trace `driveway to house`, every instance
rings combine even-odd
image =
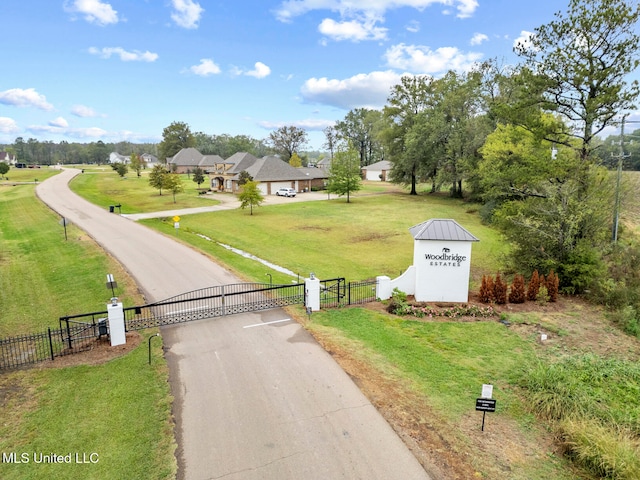
[[[198,480],[223,478],[227,480],[300,479],[426,479],[430,478],[400,439],[348,376],[305,330],[281,309],[192,322],[163,328],[162,332],[174,401],[179,479]],[[231,274],[205,256],[135,222],[89,203],[70,191],[66,183],[80,171],[67,169],[37,186],[37,195],[56,212],[87,232],[127,269],[150,302],[204,287],[239,282]]]
[[[162,211],[127,214],[128,213],[120,214],[124,217],[132,220],[136,220],[152,218],[159,218],[172,217],[176,215],[181,216],[190,214],[212,212],[239,208],[241,203],[238,199],[236,195],[228,193],[215,193],[212,198],[220,202],[219,204],[207,206]],[[295,197],[285,197],[273,195],[265,195],[263,205],[268,205],[306,201],[326,200],[328,198],[327,193],[313,192],[298,193]]]

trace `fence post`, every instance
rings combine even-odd
[[[48,327],[48,335],[50,347],[51,360],[53,361],[54,359],[54,353],[51,334],[51,329],[52,328]]]
[[[304,283],[305,293],[305,306],[311,308],[311,311],[320,311],[320,280],[312,274],[310,278],[306,278]]]
[[[70,350],[72,350],[72,341],[70,331],[69,323],[69,319],[67,317],[66,322],[66,327],[68,339],[68,345]]]

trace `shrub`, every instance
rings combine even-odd
[[[545,285],[549,298],[549,302],[555,302],[557,301],[559,286],[559,279],[552,269],[546,277]]]
[[[527,292],[527,300],[531,301],[535,301],[537,297],[540,285],[539,274],[537,270],[533,271],[528,287]]]
[[[509,297],[508,296],[509,302],[518,304],[519,303],[524,303],[526,299],[524,277],[517,273],[514,277],[510,290]]]
[[[545,285],[541,285],[539,289],[538,294],[536,298],[537,303],[540,305],[544,305],[549,302],[549,297],[547,289]]]
[[[482,303],[490,303],[493,299],[493,282],[489,282],[489,281],[485,275],[482,276],[482,281],[479,293],[479,298]]]
[[[614,429],[608,428],[592,420],[568,420],[561,423],[561,442],[567,454],[578,464],[599,478],[624,479],[630,480],[640,478],[640,460],[637,456],[640,452],[640,444],[631,432],[621,429]]]
[[[497,272],[493,290],[495,302],[498,304],[507,304],[507,285],[502,279],[499,272]]]

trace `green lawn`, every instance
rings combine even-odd
[[[216,194],[198,195],[197,186],[188,175],[180,175],[184,186],[184,192],[177,194],[175,200],[170,192],[163,190],[162,195],[148,184],[148,170],[145,170],[141,177],[137,177],[135,172],[130,172],[125,178],[121,178],[108,166],[85,168],[85,173],[76,177],[71,183],[71,189],[93,203],[107,208],[111,205],[121,204],[121,213],[139,213],[214,205],[220,202],[215,199]]]
[[[29,464],[0,463],[0,479],[30,479],[172,479],[176,471],[167,367],[156,340],[152,367],[148,365],[146,336],[139,347],[129,354],[102,365],[59,368],[34,368],[17,371],[0,371],[0,452],[26,454],[31,460]],[[0,320],[0,337],[43,332],[48,327],[58,327],[58,318],[62,315],[104,310],[112,293],[105,286],[107,273],[112,273],[118,281],[117,295],[127,304],[139,304],[142,300],[134,283],[120,266],[77,228],[69,225],[67,241],[58,217],[35,198],[33,185],[0,186],[0,300],[3,310]],[[97,454],[98,464],[33,464],[33,454],[68,455]],[[56,174],[53,170],[42,169],[42,173]]]
[[[538,366],[566,358],[570,352],[549,350],[543,356],[534,338],[525,338],[493,319],[476,322],[441,321],[424,323],[358,307],[314,312],[307,328],[397,381],[411,389],[435,417],[423,421],[438,423],[444,438],[455,442],[452,448],[465,454],[477,470],[476,478],[507,478],[511,480],[576,479],[576,472],[567,468],[564,462],[538,443],[545,426],[527,410],[527,392],[520,387],[524,378]],[[144,220],[145,224],[204,251],[248,280],[267,281],[266,274],[272,274],[274,282],[289,283],[291,278],[220,247],[216,242],[228,244],[306,276],[312,271],[321,278],[343,276],[352,281],[384,274],[394,278],[412,262],[413,240],[407,228],[432,218],[453,218],[481,240],[472,247],[472,288],[477,288],[482,273],[495,273],[507,247],[500,235],[480,222],[476,206],[440,195],[393,193],[381,186],[369,185],[348,204],[342,199],[259,207],[252,215],[242,209],[183,216],[178,231],[168,219]],[[138,349],[133,354],[99,367],[82,367],[44,371],[33,370],[11,374],[21,393],[8,396],[9,400],[0,404],[0,416],[8,419],[13,405],[23,405],[24,413],[0,427],[0,450],[22,452],[26,449],[49,447],[49,439],[39,443],[37,431],[52,425],[45,438],[63,437],[61,448],[75,452],[79,445],[96,445],[91,432],[105,432],[106,423],[81,415],[81,430],[69,435],[61,434],[61,424],[73,423],[65,409],[67,405],[90,405],[92,410],[104,408],[117,422],[118,436],[104,448],[94,447],[108,467],[115,456],[125,455],[130,471],[125,464],[111,477],[102,476],[103,471],[92,467],[71,472],[73,477],[100,478],[168,478],[173,469],[167,404],[166,367],[159,357],[152,370],[145,368],[145,349]],[[118,199],[133,211],[167,209],[154,190],[145,190],[144,179],[119,179],[114,172],[81,174],[79,192],[106,205]],[[464,426],[468,418],[478,418],[473,406],[483,383],[493,383],[499,410],[487,421],[516,426],[505,439],[494,433],[489,440],[529,451],[501,466],[492,455],[477,450],[484,440]],[[0,257],[0,275],[11,256],[35,254],[37,258],[45,254],[23,237],[38,238],[37,243],[60,241],[61,232],[54,216],[44,213],[22,224],[0,219],[0,235],[9,253]],[[140,435],[143,439],[141,448],[152,452],[153,464],[129,465],[141,460],[137,448],[129,456],[118,448]],[[84,379],[98,391],[101,377],[114,394],[98,404],[80,384]],[[42,273],[34,266],[26,270],[35,278],[24,283],[45,287],[63,281],[51,271],[51,280],[37,280]],[[626,375],[624,389],[625,402],[612,401],[613,405],[639,401],[627,395],[638,389],[638,380]],[[19,207],[7,200],[13,217],[30,217],[36,206]],[[158,445],[150,445],[141,431],[148,426],[161,440]],[[12,466],[7,472],[0,471],[0,478],[27,478]],[[543,314],[522,314],[530,324],[545,324]],[[26,203],[29,194],[14,190],[16,203]],[[30,224],[36,222],[48,233],[41,239]],[[34,478],[54,478],[57,471],[51,469]],[[56,255],[72,264],[63,245]],[[77,231],[73,241],[77,248],[86,243]],[[127,401],[148,402],[141,410]],[[105,287],[100,273],[95,292]],[[304,317],[301,307],[291,310]],[[123,418],[122,410],[134,413]],[[11,302],[11,293],[1,299]],[[151,474],[137,476],[144,469]]]
[[[349,204],[342,198],[329,200],[266,206],[260,207],[252,215],[241,209],[194,215],[186,215],[181,218],[179,231],[174,231],[173,222],[166,219],[145,220],[140,222],[175,236],[189,243],[195,243],[218,258],[222,249],[216,246],[216,242],[230,245],[304,276],[313,271],[319,278],[345,277],[349,280],[361,280],[387,274],[394,279],[413,262],[413,240],[408,228],[432,218],[453,218],[481,240],[473,245],[472,272],[474,283],[478,285],[483,273],[494,272],[505,246],[499,234],[481,223],[478,215],[469,204],[440,196],[422,195],[414,198],[402,192],[389,194],[356,196]],[[271,272],[265,267],[257,267],[255,280],[263,281],[265,272]],[[212,242],[202,242],[203,236],[209,238]]]

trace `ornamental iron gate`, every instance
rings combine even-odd
[[[276,285],[259,283],[244,283],[210,287],[186,293],[147,305],[123,308],[125,319],[125,331],[131,331],[241,313],[259,311],[291,305],[305,305],[305,284]],[[108,334],[107,310],[83,314],[60,317],[60,329],[48,328],[47,332],[0,339],[0,372],[5,369],[14,368],[84,351],[93,348],[96,339]],[[346,283],[344,277],[320,281],[320,307],[328,308],[375,301],[375,280]]]
[[[304,304],[304,283],[299,283],[288,285],[273,285],[257,283],[243,283],[210,287],[182,294],[159,302],[137,307],[124,308],[126,330],[137,330],[203,319],[263,310],[297,304]]]

